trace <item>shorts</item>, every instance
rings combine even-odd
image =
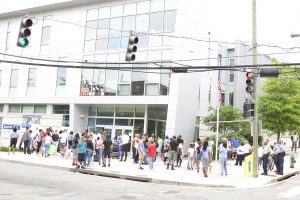
[[[10,143],[10,147],[16,148],[17,140],[17,138],[11,138]]]
[[[83,162],[85,158],[85,154],[83,153],[79,153],[78,156],[78,160],[79,162]]]
[[[111,156],[110,151],[104,150],[103,152],[104,158],[108,158],[106,157],[111,158]]]

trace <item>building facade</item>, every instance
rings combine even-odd
[[[209,108],[217,105],[217,89],[214,85],[218,78],[218,73],[214,71],[191,73],[175,73],[163,67],[177,67],[178,63],[196,66],[220,65],[224,62],[234,64],[241,64],[237,60],[231,63],[232,48],[208,41],[209,21],[205,16],[205,5],[208,1],[188,0],[125,0],[121,1],[85,0],[83,4],[82,0],[61,0],[51,4],[46,1],[41,5],[0,13],[0,42],[1,60],[15,63],[0,62],[0,117],[2,124],[2,135],[7,132],[11,126],[30,126],[35,129],[48,127],[78,131],[88,130],[105,131],[113,138],[120,133],[145,133],[160,136],[181,134],[187,141],[193,141],[197,116],[205,117],[209,112]],[[232,104],[240,108],[244,99],[243,86],[238,84],[243,80],[237,72],[227,72],[222,75],[224,86],[225,103]],[[26,12],[34,23],[31,29],[30,44],[25,48],[16,47],[16,43],[20,22]],[[124,64],[127,45],[130,30],[135,32],[139,39],[136,61],[129,64]],[[200,36],[206,39],[201,42],[192,39]],[[161,69],[151,70],[150,67],[161,65]],[[233,48],[238,55],[242,54],[239,48]],[[75,63],[73,67],[63,67]],[[125,66],[131,69],[121,69]]]

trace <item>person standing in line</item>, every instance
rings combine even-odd
[[[55,149],[55,153],[53,154],[57,155],[58,146],[59,142],[59,137],[60,137],[56,129],[54,133],[53,131],[52,138],[52,145],[54,145]],[[47,130],[46,128],[46,137],[48,134],[48,132],[50,136],[50,131],[52,131],[48,128]]]
[[[179,144],[178,143],[176,139],[176,136],[175,135],[171,138],[170,145],[169,144],[170,148],[168,152],[168,160],[167,169],[168,171],[170,164],[171,166],[171,170],[176,170],[174,169],[174,165],[176,158],[176,152]]]
[[[90,165],[93,154],[94,148],[92,140],[93,140],[92,136],[91,135],[87,138],[86,145],[87,145],[85,159],[86,160],[85,165],[86,168],[90,168],[91,167]]]
[[[111,161],[111,154],[113,146],[112,143],[111,139],[107,137],[104,134],[103,136],[104,142],[103,140],[104,150],[103,152],[104,156],[103,167],[106,167],[106,163],[108,162],[108,167],[112,166],[110,165]]]
[[[15,151],[19,135],[19,132],[18,132],[16,127],[14,127],[12,133],[10,135],[10,139],[11,137],[10,141],[10,145],[8,149],[8,153],[9,155],[12,147],[13,154],[15,154]]]
[[[135,134],[134,140],[133,141],[135,150],[134,155],[134,159],[133,163],[136,164],[137,164],[139,160],[138,145],[139,143],[138,138],[141,136],[139,134]]]
[[[70,131],[69,136],[67,138],[68,149],[71,149],[72,148],[73,138],[73,131]]]
[[[149,166],[149,170],[153,170],[154,166],[153,165],[156,154],[156,148],[154,144],[153,138],[149,138],[150,144],[148,146],[148,158]]]
[[[201,153],[201,139],[199,138],[197,138],[197,142],[195,142],[195,147],[197,143],[197,147],[195,149],[196,156],[195,157],[195,163],[197,171],[198,174],[200,170]]]
[[[251,150],[251,146],[247,140],[245,140],[244,149],[244,158],[251,154],[250,152]]]
[[[161,137],[159,135],[157,138],[158,147],[157,150],[158,150],[158,154],[159,158],[161,158],[163,147],[163,141]]]
[[[122,161],[123,159],[123,155],[124,157],[124,161],[126,162],[127,158],[127,153],[129,148],[130,150],[130,141],[129,141],[130,139],[127,132],[125,132],[121,139],[122,145],[122,153],[120,161]]]
[[[293,148],[296,154],[297,148],[297,143],[299,139],[298,135],[297,135],[295,131],[294,134],[291,138],[292,140],[292,144],[291,151],[293,151]]]
[[[181,167],[182,162],[183,150],[183,146],[184,142],[181,135],[180,134],[177,138],[177,141],[178,145],[176,159],[177,157],[176,162],[176,166],[174,167]]]
[[[164,154],[164,165],[166,163],[167,159],[167,155],[168,149],[170,142],[169,138],[170,137],[166,136],[163,143],[164,147],[163,156]]]
[[[238,148],[240,144],[240,140],[236,138],[235,138],[231,140],[232,152],[232,158],[235,159],[237,158],[237,148]]]
[[[276,154],[277,152],[276,157],[277,157],[276,174],[281,175],[283,175],[284,160],[285,152],[285,147],[281,138],[280,140],[279,138],[276,151]],[[275,154],[275,149],[274,152]]]
[[[269,140],[267,139],[266,138],[264,142],[263,153],[263,170],[264,172],[260,175],[267,175],[267,169],[268,157],[272,150],[269,144]]]
[[[24,133],[23,132],[22,140],[24,143],[24,148],[23,149],[25,155],[27,153],[27,149],[29,145],[30,140],[29,137],[29,127],[26,127],[26,129]]]
[[[244,159],[244,146],[243,142],[238,146],[237,151],[237,157],[236,161],[235,166],[242,166],[242,163]]]
[[[76,133],[74,137],[73,138],[71,149],[72,149],[73,159],[72,166],[76,166],[77,168],[79,167],[78,162],[78,150],[77,146],[79,142],[80,138],[79,133]]]
[[[207,179],[208,175],[207,175],[208,173],[208,167],[211,161],[211,152],[210,154],[211,150],[210,147],[207,145],[209,145],[207,139],[203,144],[202,148],[201,149],[201,157],[202,169],[204,177],[206,177]]]
[[[98,157],[98,161],[99,165],[102,165],[104,163],[103,159],[103,155],[104,147],[102,137],[98,137],[96,143],[96,152],[99,152],[97,153]]]
[[[219,156],[221,163],[221,176],[224,176],[224,173],[226,177],[227,175],[227,166],[228,154],[229,148],[227,148],[227,141],[224,141],[222,147],[221,146]]]
[[[194,162],[194,155],[195,151],[193,145],[194,144],[190,144],[190,146],[188,150],[188,159],[187,170],[193,170]]]
[[[119,160],[121,160],[122,154],[122,133],[120,132],[119,131],[117,139],[118,149],[118,156]]]
[[[60,134],[59,147],[61,154],[62,157],[66,156],[65,155],[66,150],[67,146],[67,140],[68,136],[66,132],[67,131],[59,131]]]
[[[143,161],[145,165],[148,165],[148,160],[147,162],[148,154],[148,146],[149,144],[148,135],[146,132],[144,135],[144,141],[143,139],[144,145],[144,161]]]
[[[40,150],[42,145],[43,139],[43,133],[42,129],[39,129],[39,131],[36,137],[37,145],[36,155],[39,155]]]
[[[141,140],[140,137],[137,137],[138,147],[139,160],[138,165],[138,169],[139,169],[143,170],[142,165],[144,158],[145,153],[145,149],[144,144],[145,136],[143,136]]]
[[[44,156],[47,157],[48,157],[48,152],[52,139],[50,136],[50,133],[48,132],[47,131],[47,135],[44,139]]]
[[[264,149],[262,144],[260,144],[258,150],[258,168],[259,170],[262,165],[263,159],[263,153]]]
[[[78,160],[80,165],[76,167],[78,168],[85,169],[85,154],[87,145],[85,141],[85,137],[82,136],[80,140],[80,141],[77,146],[78,150]]]

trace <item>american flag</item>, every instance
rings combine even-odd
[[[218,101],[218,105],[221,106],[222,104],[222,89],[221,74],[221,70],[219,70],[218,75],[218,92],[219,96]]]

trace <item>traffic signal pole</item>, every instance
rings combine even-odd
[[[258,70],[257,67],[254,71],[254,75],[253,79],[254,83],[254,89],[252,99],[255,104],[254,108],[253,127],[253,157],[254,171],[253,175],[254,177],[258,177],[258,123],[258,106],[257,99],[258,85],[257,78],[258,74]],[[257,47],[256,49],[257,44],[257,40],[256,33],[257,35],[256,24],[256,0],[252,0],[252,41],[253,61],[253,65],[257,65]]]

